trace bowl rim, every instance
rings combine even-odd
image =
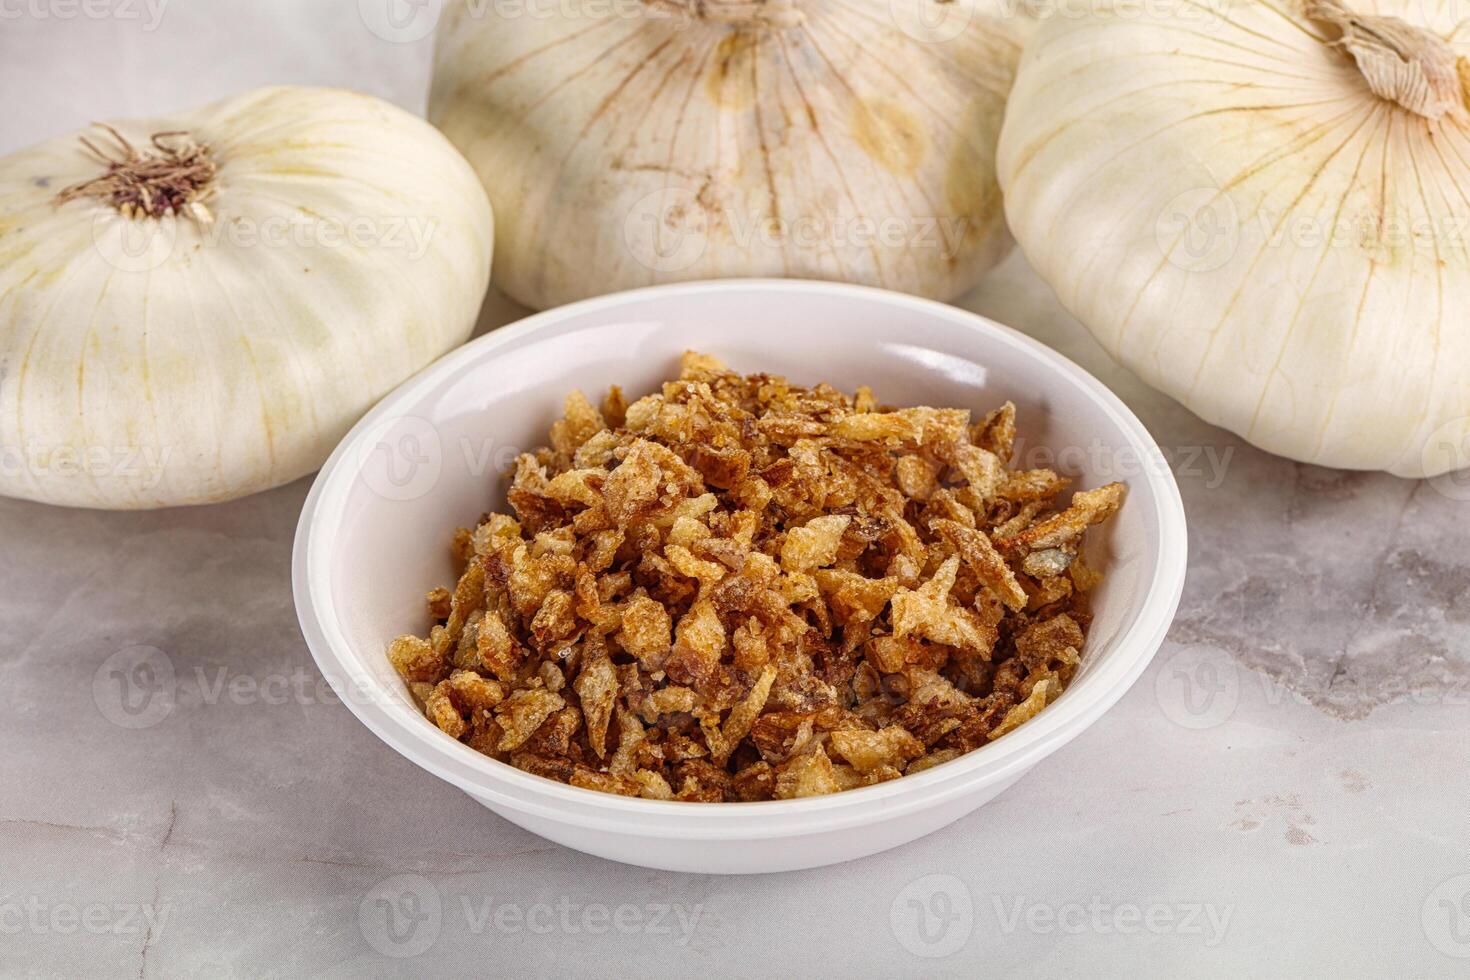
[[[316,476],[299,517],[292,557],[293,592],[301,630],[318,668],[357,719],[402,756],[481,800],[564,824],[613,832],[692,839],[725,839],[838,829],[927,807],[1019,774],[1075,737],[1122,697],[1147,666],[1164,640],[1182,594],[1187,564],[1187,523],[1178,487],[1169,466],[1144,466],[1137,479],[1147,482],[1157,506],[1157,539],[1150,582],[1135,621],[1117,640],[1118,652],[1083,683],[1069,687],[1047,710],[1003,738],[929,770],[870,786],[817,797],[718,805],[633,798],[576,787],[519,770],[468,748],[419,717],[412,730],[384,705],[395,697],[373,678],[354,667],[350,643],[336,624],[323,513],[340,503],[357,476],[358,442],[372,429],[456,371],[506,348],[522,347],[560,335],[582,318],[651,300],[718,296],[730,292],[800,293],[812,297],[841,297],[947,320],[1038,358],[1087,395],[1127,437],[1139,458],[1162,459],[1157,443],[1134,413],[1093,375],[1043,343],[986,317],[944,303],[872,287],[816,280],[750,278],[694,281],[612,293],[533,314],[469,342],[425,367],[387,395],[348,432]],[[353,698],[348,680],[372,696]],[[609,325],[581,325],[575,329],[606,329]]]

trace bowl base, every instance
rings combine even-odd
[[[950,824],[996,797],[1019,780],[1023,773],[897,820],[843,830],[829,831],[773,839],[757,836],[762,828],[752,822],[751,836],[719,840],[661,840],[655,845],[645,836],[592,830],[531,815],[467,794],[505,819],[530,832],[564,846],[608,860],[650,869],[701,874],[736,875],[795,871],[826,866],[873,855],[906,844]],[[717,804],[686,804],[690,806],[708,806]]]

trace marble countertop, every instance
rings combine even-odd
[[[1091,369],[1137,410],[1175,463],[1191,523],[1191,575],[1175,626],[1152,667],[1113,711],[986,808],[919,842],[863,861],[816,871],[757,877],[694,877],[616,865],[564,849],[523,832],[386,748],[325,692],[296,626],[287,566],[306,481],[226,506],[146,514],[74,512],[0,499],[0,975],[13,976],[444,976],[524,973],[690,975],[1136,975],[1464,975],[1470,955],[1470,529],[1465,503],[1427,483],[1302,466],[1262,454],[1150,391],[1108,360],[1016,255],[962,303],[1041,338]],[[279,80],[354,86],[421,111],[429,69],[429,41],[386,42],[365,28],[352,0],[96,0],[0,0],[0,153],[98,118],[141,114]],[[156,648],[174,672],[166,714],[130,712],[107,683],[109,665],[135,647]],[[420,900],[403,930],[390,930],[377,900],[393,889]],[[491,299],[482,330],[519,316],[512,303]]]

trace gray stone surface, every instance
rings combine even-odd
[[[390,751],[323,692],[294,620],[288,554],[306,482],[226,506],[140,515],[84,513],[0,500],[0,974],[11,976],[434,976],[534,974],[891,975],[1463,975],[1470,955],[1470,528],[1454,487],[1311,468],[1267,456],[1198,420],[1113,366],[1016,256],[963,303],[1042,338],[1092,369],[1140,413],[1176,464],[1191,523],[1191,576],[1173,633],[1150,670],[1114,710],[991,805],[923,841],[864,861],[813,872],[742,878],[684,876],[619,866],[562,849],[517,829]],[[430,44],[386,42],[365,29],[351,0],[204,2],[153,3],[0,2],[0,153],[94,119],[183,105],[256,84],[290,80],[354,86],[422,109]],[[418,898],[392,929],[378,900],[386,890]],[[499,299],[486,310],[485,328],[517,315]]]

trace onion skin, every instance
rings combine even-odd
[[[790,0],[762,3],[645,0],[645,7],[612,4],[605,15],[544,10],[544,16],[503,18],[464,2],[447,4],[441,23],[429,115],[477,167],[499,217],[496,285],[524,305],[543,308],[611,291],[683,280],[746,276],[816,278],[865,283],[948,300],[966,291],[1011,248],[994,173],[994,152],[1005,96],[1020,48],[1018,24],[986,13],[985,0],[957,0],[937,7],[931,0]],[[923,38],[926,12],[965,30]]]
[[[1071,311],[1121,363],[1201,416],[1266,450],[1304,462],[1417,477],[1442,475],[1470,463],[1470,335],[1462,314],[1470,301],[1470,112],[1445,100],[1443,64],[1470,52],[1449,20],[1423,21],[1421,5],[1389,1],[1376,7],[1424,30],[1344,32],[1363,17],[1310,19],[1296,6],[1179,4],[1173,17],[1157,11],[1051,20],[1040,27],[1021,62],[1000,141],[997,166],[1011,228],[1028,259]],[[1363,47],[1370,35],[1406,45],[1441,44],[1421,67],[1422,85],[1383,75],[1377,52]],[[1188,17],[1208,18],[1209,31]]]
[[[201,206],[146,216],[123,212],[101,197],[61,192],[97,177],[103,167],[78,138],[108,144],[106,132],[68,133],[0,161],[0,494],[56,504],[107,509],[142,509],[225,501],[287,483],[316,470],[362,413],[415,371],[465,340],[473,328],[489,280],[494,228],[489,203],[471,169],[446,140],[424,121],[377,99],[338,90],[285,87],[251,91],[189,113],[109,124],[130,144],[147,148],[153,133],[183,131],[208,147],[217,168]]]

